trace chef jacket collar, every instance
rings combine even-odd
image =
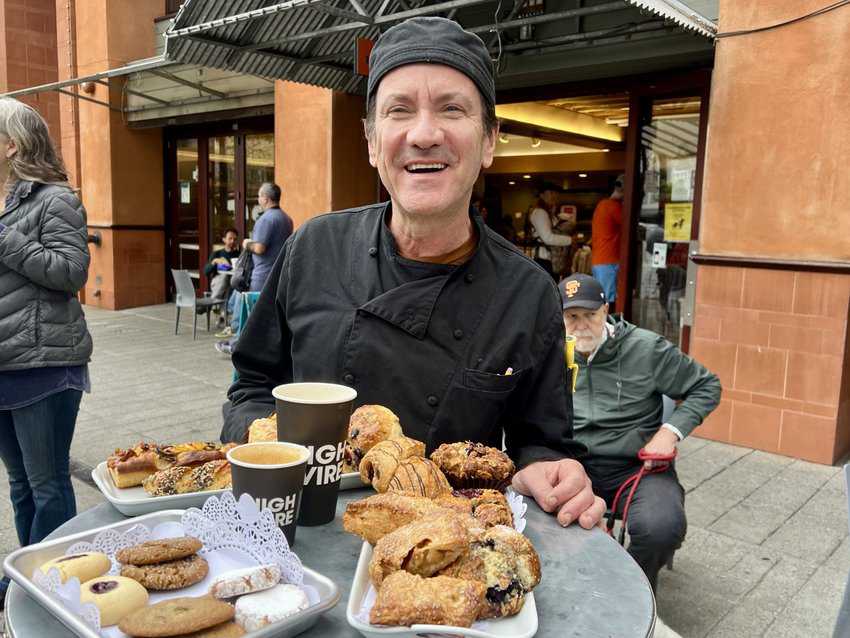
[[[469,261],[459,266],[446,266],[446,273],[409,282],[385,292],[363,304],[360,309],[375,315],[404,330],[420,340],[425,337],[436,302],[445,285],[452,277],[465,276],[472,282],[482,248],[487,241],[486,228],[482,218],[477,215],[472,215],[472,219],[477,228],[479,239],[475,251]],[[377,217],[378,222],[373,230],[370,247],[378,247],[377,258],[393,260],[404,259],[399,254],[396,242],[385,221],[392,205],[388,201],[381,215]]]

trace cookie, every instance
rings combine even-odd
[[[134,546],[120,550],[115,554],[116,558],[120,563],[140,566],[175,560],[191,556],[201,549],[203,545],[200,540],[189,536],[153,540]]]
[[[234,622],[227,622],[213,627],[188,634],[182,634],[173,638],[240,638],[245,635],[246,631]]]
[[[216,598],[230,598],[269,589],[280,581],[281,573],[279,566],[274,564],[269,564],[227,571],[215,577],[210,587],[209,593]]]
[[[119,624],[119,629],[126,634],[140,638],[162,638],[190,634],[219,625],[233,619],[235,612],[233,606],[225,602],[207,596],[203,597],[181,597],[169,599],[138,610],[125,617]]]
[[[157,564],[137,566],[133,565],[126,565],[122,567],[121,574],[138,582],[148,590],[163,591],[179,589],[192,585],[204,579],[208,572],[208,564],[204,559],[196,555],[186,558]]]
[[[237,600],[235,610],[236,622],[249,632],[258,630],[265,626],[293,615],[309,607],[309,601],[305,593],[295,585],[289,584],[280,584],[270,589],[256,593],[243,596]]]
[[[80,602],[87,603],[93,603],[98,607],[100,614],[100,622],[103,627],[115,625],[123,618],[138,609],[145,607],[148,601],[148,594],[144,587],[132,579],[119,576],[108,575],[94,578],[81,584]]]
[[[97,552],[86,552],[72,555],[62,556],[42,564],[39,568],[46,575],[51,568],[55,568],[59,571],[62,583],[73,577],[77,577],[81,583],[105,574],[111,569],[111,562],[105,554]]]

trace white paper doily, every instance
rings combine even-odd
[[[65,556],[94,551],[106,554],[112,562],[109,574],[118,575],[121,567],[114,557],[117,551],[152,539],[186,535],[198,538],[205,546],[198,552],[210,559],[219,555],[246,555],[257,564],[275,563],[280,566],[283,582],[294,584],[304,588],[312,605],[318,602],[318,593],[303,584],[304,573],[301,561],[289,547],[286,538],[275,522],[271,511],[258,509],[253,499],[244,494],[237,503],[230,491],[208,498],[201,510],[193,508],[184,512],[180,522],[166,522],[151,528],[138,524],[123,532],[110,528],[96,535],[91,541],[75,543],[66,550]],[[46,575],[36,568],[32,576],[33,583],[97,631],[101,632],[99,611],[94,604],[80,602],[80,582],[75,576],[63,584],[58,569],[52,567]]]

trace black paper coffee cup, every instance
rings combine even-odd
[[[227,458],[231,465],[232,491],[237,501],[244,492],[252,497],[260,509],[269,509],[286,538],[291,547],[294,543],[299,507],[301,503],[306,465],[310,452],[306,447],[297,444],[277,442],[257,442],[237,446],[227,451]]]
[[[334,519],[335,515],[344,447],[354,399],[358,396],[354,389],[346,386],[327,383],[293,383],[278,386],[272,391],[276,400],[278,439],[303,445],[310,450],[304,482],[304,488],[298,524],[308,526],[326,524]]]

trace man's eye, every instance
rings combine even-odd
[[[463,109],[459,106],[454,104],[449,104],[444,107],[445,112],[458,113],[463,113]]]
[[[389,115],[407,114],[410,110],[406,107],[398,105],[400,106],[396,106],[390,107],[387,111],[388,116]]]

